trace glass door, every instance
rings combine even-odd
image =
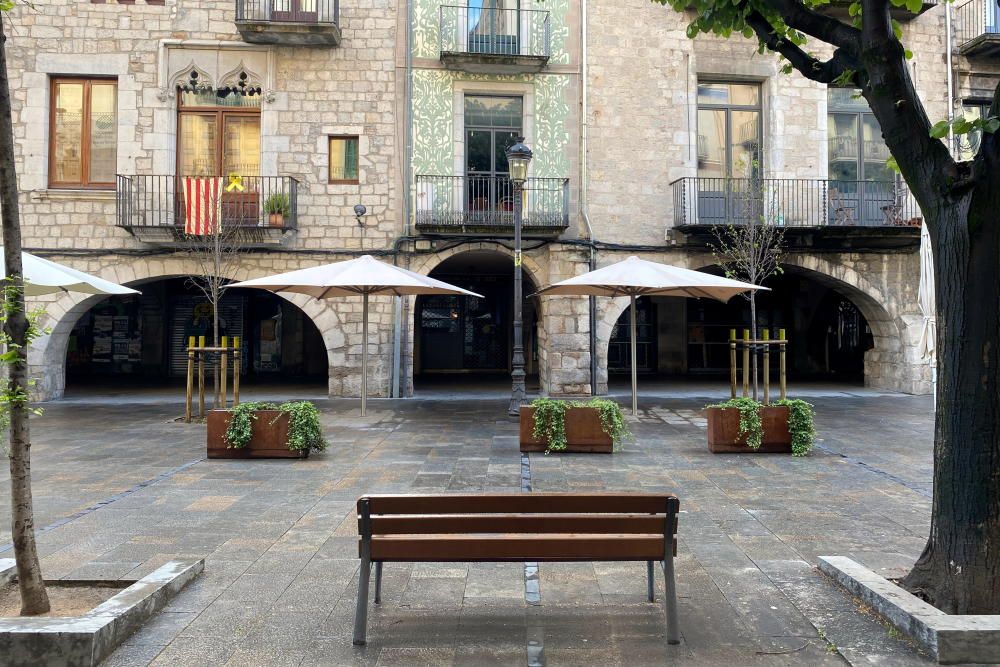
[[[882,138],[879,124],[858,90],[833,88],[828,91],[829,108],[828,119],[828,167],[829,179],[828,192],[831,223],[843,225],[865,225],[896,224],[902,202],[897,200],[895,175],[887,164],[889,152]]]
[[[704,224],[726,224],[743,221],[756,214],[760,197],[751,187],[757,188],[761,170],[762,121],[759,85],[753,84],[716,83],[698,83],[697,142],[698,177],[698,218]]]
[[[272,5],[271,20],[275,21],[290,22],[303,22],[312,23],[316,22],[318,18],[317,5],[318,0],[272,0]]]
[[[505,151],[521,136],[522,99],[513,97],[466,96],[465,101],[466,150],[466,209],[475,224],[499,224],[513,213],[513,193]]]
[[[518,47],[520,28],[518,0],[470,0],[468,7],[468,49],[470,53],[480,53],[502,55],[515,55],[519,53]]]

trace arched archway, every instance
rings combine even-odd
[[[185,277],[144,281],[140,295],[117,296],[101,299],[82,312],[69,329],[65,361],[65,379],[67,389],[107,385],[143,387],[180,382],[186,374],[187,362],[186,347],[191,336],[213,345],[213,308],[205,295]],[[328,377],[328,360],[323,338],[313,321],[298,307],[288,300],[264,290],[228,289],[219,304],[219,336],[240,337],[242,353],[241,374],[245,388],[260,384],[291,384],[324,388]]]
[[[789,376],[793,379],[814,379],[886,387],[884,365],[904,362],[902,324],[892,302],[862,276],[838,265],[804,265],[794,256],[783,267],[783,273],[764,282],[772,291],[758,293],[758,324],[776,337],[779,329],[786,329],[789,345]],[[749,301],[739,296],[724,304],[713,301],[667,297],[645,297],[638,302],[638,372],[663,378],[688,377],[727,377],[729,370],[729,330],[749,328]],[[614,299],[602,304],[599,328],[599,389],[618,374],[624,380],[629,372],[627,326],[629,318],[628,299]],[[719,267],[704,267],[705,272],[720,273]]]
[[[35,340],[29,352],[30,373],[37,381],[34,391],[39,401],[62,397],[66,386],[66,360],[71,351],[71,336],[79,320],[95,307],[107,300],[108,297],[73,293],[33,300],[31,305],[43,305],[45,309],[43,324],[49,332]],[[318,384],[327,385],[333,390],[334,381],[335,355],[343,355],[346,348],[345,337],[340,313],[331,302],[318,301],[301,295],[273,295],[283,303],[293,304],[293,313],[301,313],[303,321],[319,335],[320,344],[310,344],[309,367],[313,370],[320,367],[328,369],[329,381],[321,381],[318,372],[314,380]],[[144,291],[158,282],[183,279],[198,272],[198,264],[186,258],[175,256],[163,259],[138,259],[114,262],[98,266],[91,265],[79,267],[104,278]],[[235,281],[267,274],[268,270],[248,265],[229,277]]]
[[[500,387],[509,382],[513,339],[513,260],[510,255],[490,249],[477,249],[453,253],[430,270],[428,275],[483,295],[483,299],[441,295],[417,297],[414,304],[413,347],[413,374],[417,391],[453,383],[454,376],[461,375],[464,382]],[[526,267],[523,273],[523,324],[525,356],[529,390],[537,384],[540,309],[537,298],[526,298],[537,289],[531,270]]]

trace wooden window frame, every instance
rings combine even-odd
[[[327,168],[328,184],[336,184],[359,185],[361,172],[360,167],[360,135],[342,134],[328,135],[328,140],[327,144],[328,152],[328,163]],[[351,179],[336,179],[330,178],[330,171],[332,156],[330,146],[333,140],[354,140],[357,144],[358,149],[357,154],[358,165],[356,165],[357,173],[357,178]]]
[[[81,164],[83,172],[88,180],[90,173],[90,159],[91,113],[90,104],[92,83],[104,84],[113,83],[115,88],[115,121],[117,127],[118,77],[52,76],[49,83],[48,164],[48,187],[52,189],[91,190],[115,190],[117,181],[103,182],[92,182],[85,180],[78,182],[56,181],[54,177],[55,169],[56,138],[55,131],[56,105],[56,87],[62,83],[82,83],[84,87],[82,107],[81,134]],[[117,172],[117,148],[118,140],[116,127],[115,145],[116,149],[116,174]]]
[[[215,152],[216,163],[221,171],[224,160],[224,141],[225,117],[232,116],[257,117],[261,133],[263,129],[261,121],[262,116],[260,107],[195,106],[184,106],[181,101],[181,94],[178,90],[177,120],[176,125],[176,148],[175,173],[178,177],[182,177],[181,170],[182,164],[183,136],[181,130],[181,116],[188,115],[196,115],[215,116],[217,125]],[[240,174],[244,176],[259,177],[264,174]],[[225,177],[227,174],[217,174],[216,177]],[[262,155],[258,157],[262,160]]]

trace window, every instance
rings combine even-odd
[[[467,9],[468,43],[468,52],[476,53],[515,55],[519,53],[518,38],[520,31],[519,4],[517,0],[469,0]]]
[[[464,116],[466,151],[465,159],[467,180],[466,189],[467,209],[471,211],[513,211],[513,190],[510,182],[506,151],[522,134],[523,101],[521,97],[510,97],[467,95],[464,102]]]
[[[246,177],[260,176],[260,95],[242,95],[229,89],[200,89],[196,91],[179,90],[178,154],[178,175],[193,177],[219,177],[234,173]]]
[[[887,163],[890,154],[882,138],[879,124],[859,90],[846,88],[828,88],[828,153],[829,179],[837,181],[893,181],[894,175]]]
[[[761,93],[760,86],[755,84],[698,82],[697,141],[698,176],[710,178],[753,178],[760,172],[762,153]]]
[[[102,188],[114,188],[117,150],[116,81],[109,79],[57,79],[52,80],[51,87],[49,181],[51,187]]]
[[[330,136],[329,141],[329,183],[338,183],[355,184],[359,183],[359,140],[357,136]]]
[[[981,139],[981,131],[975,130],[966,134],[955,136],[959,160],[972,160],[978,152]],[[962,114],[965,119],[971,121],[988,117],[991,103],[987,101],[965,101],[962,106]]]

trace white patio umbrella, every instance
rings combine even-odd
[[[363,368],[361,398],[361,415],[366,415],[368,351],[368,304],[370,295],[391,295],[396,296],[413,295],[451,294],[483,297],[478,294],[420,274],[377,260],[368,254],[356,259],[319,266],[232,284],[228,286],[266,289],[273,292],[285,292],[309,295],[317,299],[345,296],[363,296],[363,328],[362,352]]]
[[[39,296],[62,292],[76,292],[90,294],[105,294],[110,295],[139,294],[136,290],[28,253],[22,252],[22,265],[26,296]],[[6,277],[4,264],[0,261],[0,279]]]
[[[932,391],[936,403],[936,315],[933,253],[929,233],[925,223],[921,228],[920,255],[920,278],[918,290],[918,304],[923,318],[923,322],[918,347],[922,359],[926,359],[931,365]]]
[[[716,299],[725,302],[733,296],[749,290],[768,289],[763,287],[701,272],[643,260],[634,255],[627,259],[597,270],[556,283],[537,292],[546,295],[607,296],[614,297],[629,296],[631,301],[630,318],[632,403],[632,414],[637,415],[636,325],[635,305],[637,296],[679,296]]]

